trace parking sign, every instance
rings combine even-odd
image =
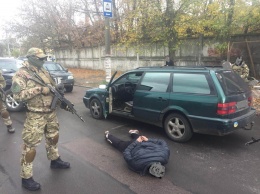
[[[105,17],[112,17],[112,0],[103,0],[103,12]]]

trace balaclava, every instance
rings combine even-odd
[[[47,56],[45,55],[41,49],[37,48],[30,48],[27,53],[28,62],[32,65],[38,68],[41,68],[42,67]]]

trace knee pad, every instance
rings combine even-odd
[[[9,117],[9,112],[6,110],[5,110],[1,112],[1,117],[5,119],[8,119]]]
[[[27,152],[25,155],[25,161],[26,163],[30,163],[33,162],[34,159],[36,154],[36,150],[33,148],[32,148],[28,151]]]
[[[56,134],[52,139],[52,144],[55,145],[58,143],[59,135],[60,134]]]

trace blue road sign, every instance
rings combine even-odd
[[[112,0],[103,0],[103,12],[105,17],[112,17]]]

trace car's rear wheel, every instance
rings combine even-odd
[[[73,88],[73,86],[69,86],[65,88],[66,92],[72,92]]]
[[[103,114],[103,110],[101,102],[97,99],[92,99],[90,102],[90,110],[92,117],[96,119],[100,119],[104,118]]]
[[[13,98],[13,94],[11,90],[11,89],[8,90],[5,92],[6,96],[6,102],[5,100],[7,108],[8,111],[17,112],[23,110],[24,108],[25,107],[23,102],[19,102],[17,101]]]
[[[185,142],[191,139],[193,132],[188,121],[185,117],[180,114],[176,113],[172,113],[165,119],[164,126],[165,131],[168,137],[174,141],[179,142]]]

